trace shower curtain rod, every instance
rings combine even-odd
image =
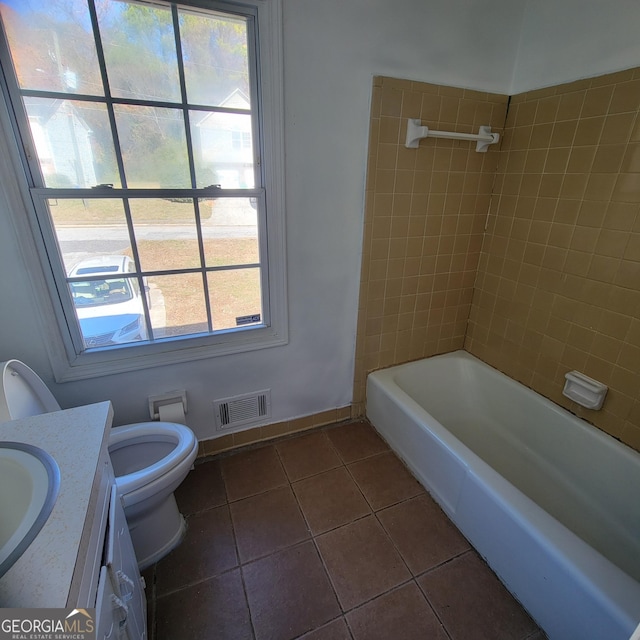
[[[471,134],[454,132],[431,130],[426,126],[421,126],[421,119],[408,119],[407,124],[407,133],[405,146],[408,148],[418,148],[420,139],[428,137],[473,141],[477,141],[476,152],[486,152],[489,145],[497,143],[500,137],[498,133],[491,133],[491,126],[480,126],[478,134]]]

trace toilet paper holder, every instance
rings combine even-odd
[[[187,405],[186,390],[177,390],[158,395],[148,397],[149,408],[149,412],[152,420],[156,421],[160,420],[159,410],[161,406],[181,403],[185,414],[187,413]]]

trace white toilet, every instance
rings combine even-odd
[[[110,433],[108,448],[116,478],[116,486],[121,497],[139,565],[141,570],[156,562],[179,544],[185,534],[185,521],[178,509],[173,492],[185,478],[197,455],[198,443],[192,431],[186,425],[164,422],[146,422],[113,428]],[[0,422],[61,410],[60,406],[44,383],[34,371],[17,359],[0,363],[2,382],[0,389]]]

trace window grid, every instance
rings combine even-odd
[[[253,170],[255,187],[251,189],[220,189],[213,186],[198,188],[189,111],[249,115],[255,132],[259,124],[253,106],[256,100],[256,81],[255,56],[249,55],[249,69],[252,109],[188,103],[178,11],[184,6],[170,3],[176,51],[181,102],[133,98],[115,97],[111,94],[106,61],[94,0],[87,0],[104,96],[68,92],[28,89],[8,87],[10,95],[16,92],[21,98],[34,97],[105,105],[107,112],[121,188],[98,185],[91,189],[65,189],[46,187],[37,152],[32,141],[26,113],[17,113],[16,118],[27,150],[26,158],[30,176],[30,190],[41,226],[44,222],[43,236],[47,253],[56,253],[59,264],[51,260],[51,266],[66,317],[75,317],[69,291],[69,283],[105,279],[105,274],[70,277],[65,272],[54,225],[50,221],[47,199],[73,200],[97,198],[115,200],[122,203],[136,273],[126,274],[135,280],[144,292],[146,277],[201,273],[208,332],[215,333],[207,273],[257,268],[260,272],[262,323],[248,327],[238,327],[240,331],[270,324],[266,249],[265,206],[258,149],[253,148]],[[121,147],[114,105],[135,106],[181,110],[183,119],[191,189],[132,189],[128,187],[126,170]],[[182,197],[192,199],[200,267],[160,270],[142,270],[141,263],[129,199],[152,199],[164,197]],[[200,203],[202,199],[219,198],[252,198],[258,202],[258,262],[227,265],[207,266],[201,222]],[[68,325],[77,353],[82,353],[86,349],[77,321]],[[148,341],[155,341],[146,295],[142,297]],[[249,51],[255,51],[251,16],[245,16]],[[247,135],[249,146],[255,145],[260,135]],[[198,9],[197,13],[213,15],[231,15],[223,13]],[[246,146],[244,134],[240,146]]]

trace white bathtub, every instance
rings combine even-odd
[[[552,640],[628,640],[640,620],[640,455],[568,412],[463,351],[459,351],[371,373],[367,382],[367,417],[404,461],[510,590]]]

